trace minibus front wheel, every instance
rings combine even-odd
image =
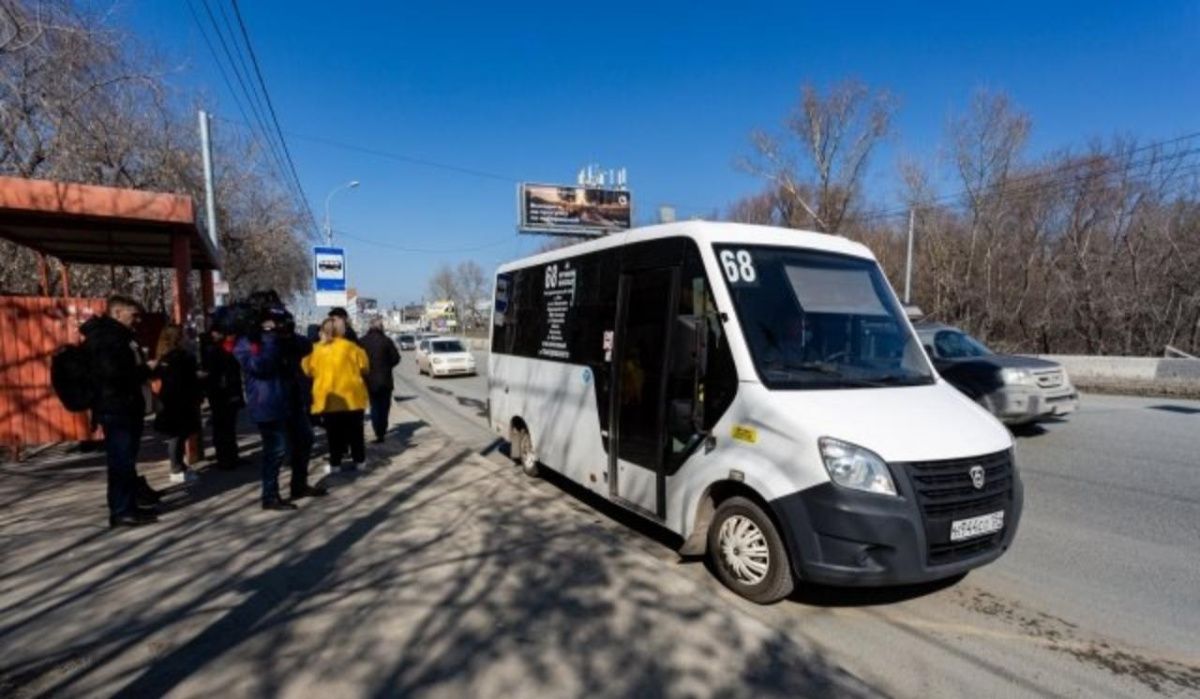
[[[772,520],[760,506],[748,498],[736,496],[723,501],[718,507],[710,524],[708,535],[708,550],[713,568],[721,582],[738,594],[756,603],[767,604],[776,602],[790,594],[795,587],[785,545]]]
[[[519,422],[512,427],[512,435],[510,442],[514,459],[519,463],[525,475],[536,478],[539,474],[539,469],[537,457],[529,431],[524,426],[524,422]]]

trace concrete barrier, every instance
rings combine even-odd
[[[1192,396],[1200,395],[1200,359],[1071,355],[1038,355],[1042,358],[1060,363],[1066,370],[1072,382],[1081,388],[1088,389],[1141,393],[1145,392]]]

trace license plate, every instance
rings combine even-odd
[[[1004,525],[1004,510],[963,520],[952,521],[950,537],[951,542],[978,537],[1000,531]]]

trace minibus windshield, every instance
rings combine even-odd
[[[761,381],[770,389],[825,389],[920,385],[934,383],[933,373],[877,265],[871,260],[795,248],[743,245],[717,245],[715,251]]]

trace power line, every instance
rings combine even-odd
[[[499,246],[519,237],[519,235],[515,234],[489,242],[473,246],[454,248],[435,249],[427,248],[417,248],[398,245],[393,243],[365,238],[339,230],[334,230],[338,235],[349,239],[368,244],[404,252],[415,253],[441,254],[473,252]]]
[[[258,130],[251,122],[227,72],[219,54],[191,0],[188,0],[188,7],[194,21],[201,34],[228,91],[233,99],[238,112],[246,122],[244,126],[257,138],[262,140],[268,164],[274,171],[280,182],[291,196],[302,202],[303,198],[296,190],[294,185],[286,174],[278,148],[271,137],[260,114],[255,111],[258,123]],[[253,110],[254,106],[253,91],[248,90],[239,75],[243,93]],[[213,22],[213,30],[222,41],[227,57],[229,52],[218,27]],[[211,22],[213,16],[205,0],[205,5]],[[236,72],[236,67],[230,58],[230,67]]]
[[[306,196],[285,139],[259,64],[239,7],[237,0],[231,0],[231,5],[238,23],[260,87],[285,156],[289,169],[298,189],[302,196],[302,203],[315,232],[319,229]]]
[[[416,165],[445,170],[476,177],[501,181],[509,183],[518,183],[524,180],[512,176],[423,158],[335,140],[324,137],[290,131],[285,131],[286,134],[296,139],[323,144],[328,146]],[[239,126],[250,128],[250,124],[242,123],[225,117],[224,121]]]
[[[974,192],[965,189],[932,198],[920,206],[935,206],[953,203],[965,197],[981,197],[991,193],[1002,193],[1010,200],[1020,200],[1034,194],[1060,193],[1075,185],[1081,177],[1100,178],[1124,172],[1128,174],[1142,168],[1148,171],[1141,176],[1149,178],[1154,166],[1168,164],[1200,152],[1200,147],[1185,149],[1164,155],[1154,154],[1142,159],[1114,163],[1099,170],[1084,170],[1107,158],[1103,156],[1087,157],[1057,166],[1008,178]],[[910,206],[887,209],[881,209],[846,218],[846,222],[861,222],[907,216]],[[1154,142],[1126,151],[1124,155],[1129,155],[1200,137],[1200,131],[1176,138]],[[1072,173],[1073,169],[1081,172]]]
[[[215,17],[207,0],[200,0],[203,4],[213,30],[219,41],[230,66],[257,122],[259,136],[263,139],[268,150],[268,157],[275,160],[274,167],[284,186],[295,196],[295,191],[285,173],[282,159],[267,129],[261,113],[257,110],[254,98],[255,93],[248,89],[246,83],[238,69],[224,36],[216,22]],[[187,2],[197,25],[201,32],[226,85],[238,108],[239,113],[246,119],[246,112],[225,69],[225,65],[209,37],[191,1]],[[250,131],[255,132],[254,126],[250,125]]]

